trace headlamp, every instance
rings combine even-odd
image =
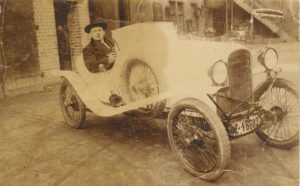
[[[212,80],[215,85],[222,85],[226,82],[228,74],[227,76],[227,66],[225,62],[221,60],[220,60],[216,62],[215,62],[213,66],[211,68],[209,72],[209,76],[210,76]]]
[[[265,49],[265,51],[260,54],[258,58],[259,63],[260,63],[268,70],[273,70],[276,66],[278,62],[278,56],[277,51],[273,48],[269,47]]]

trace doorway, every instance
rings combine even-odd
[[[72,68],[71,57],[71,53],[69,39],[68,17],[70,10],[70,4],[67,3],[63,1],[57,1],[59,2],[54,1],[55,17],[56,25],[56,29],[58,45],[58,49],[60,64],[60,69],[63,70],[71,70]]]
[[[120,27],[122,27],[130,24],[130,10],[129,1],[127,0],[118,0],[119,10]]]

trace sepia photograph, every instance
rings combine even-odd
[[[0,185],[7,186],[194,186],[299,186],[299,68],[300,64],[299,35],[299,0],[0,0]]]

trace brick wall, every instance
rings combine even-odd
[[[53,1],[51,0],[33,0],[34,17],[34,21],[38,28],[36,32],[37,41],[38,47],[38,52],[40,68],[41,71],[46,71],[52,69],[59,69],[59,62],[58,51],[56,31],[55,22],[54,8]]]
[[[41,77],[39,71],[41,72],[49,70],[56,70],[60,69],[56,29],[54,5],[53,0],[32,0],[33,18],[36,31],[37,54],[39,69],[36,73],[22,76],[17,76],[14,74],[8,77],[5,88],[7,96],[13,96],[39,90],[43,90],[44,87],[58,82],[59,78]],[[73,0],[68,18],[69,34],[72,62],[81,53],[82,49],[89,41],[89,37],[84,31],[85,26],[90,23],[88,4],[88,0]],[[0,89],[0,98],[3,98],[3,93]]]
[[[81,53],[83,48],[87,45],[90,40],[88,36],[84,31],[84,27],[88,24],[90,23],[89,11],[88,4],[88,0],[81,0],[71,6],[70,12],[68,17],[69,37],[69,41],[70,45],[72,62],[76,59],[77,56]],[[74,62],[72,65],[72,66],[74,70]]]
[[[8,69],[4,89],[5,91],[0,93],[0,98],[4,97],[4,92],[6,96],[14,96],[40,90],[42,90],[44,83],[48,81],[48,79],[42,78],[40,72],[51,69],[58,69],[59,65],[57,47],[53,2],[52,0],[45,0],[41,1],[37,0],[24,0],[20,1],[8,1],[5,22],[5,32],[4,36],[7,61],[10,67]]]

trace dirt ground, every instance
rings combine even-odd
[[[226,171],[220,179],[212,183],[197,179],[182,169],[177,162],[169,147],[164,120],[156,119],[148,122],[137,120],[133,120],[122,115],[114,118],[101,118],[92,114],[88,114],[85,128],[80,130],[72,129],[65,124],[58,102],[58,93],[57,88],[50,92],[40,92],[7,99],[1,101],[0,139],[1,143],[0,150],[0,185],[136,185],[258,185],[269,186],[282,185],[298,185],[298,147],[288,150],[280,150],[264,145],[255,134],[231,141],[232,156]]]
[[[89,113],[87,117],[86,126],[79,130],[73,129],[66,125],[59,106],[58,97],[58,87],[53,87],[53,91],[37,92],[12,98],[7,98],[0,101],[0,185],[84,185],[125,185],[173,185],[204,185],[253,186],[286,186],[299,185],[299,160],[299,147],[288,150],[281,150],[267,146],[254,134],[231,141],[231,157],[225,173],[215,182],[208,182],[200,180],[189,174],[180,167],[171,151],[168,143],[165,120],[159,119],[144,121],[132,119],[122,115],[112,118],[101,118]],[[295,81],[298,75],[285,72],[284,76]],[[293,65],[298,69],[298,60]]]

